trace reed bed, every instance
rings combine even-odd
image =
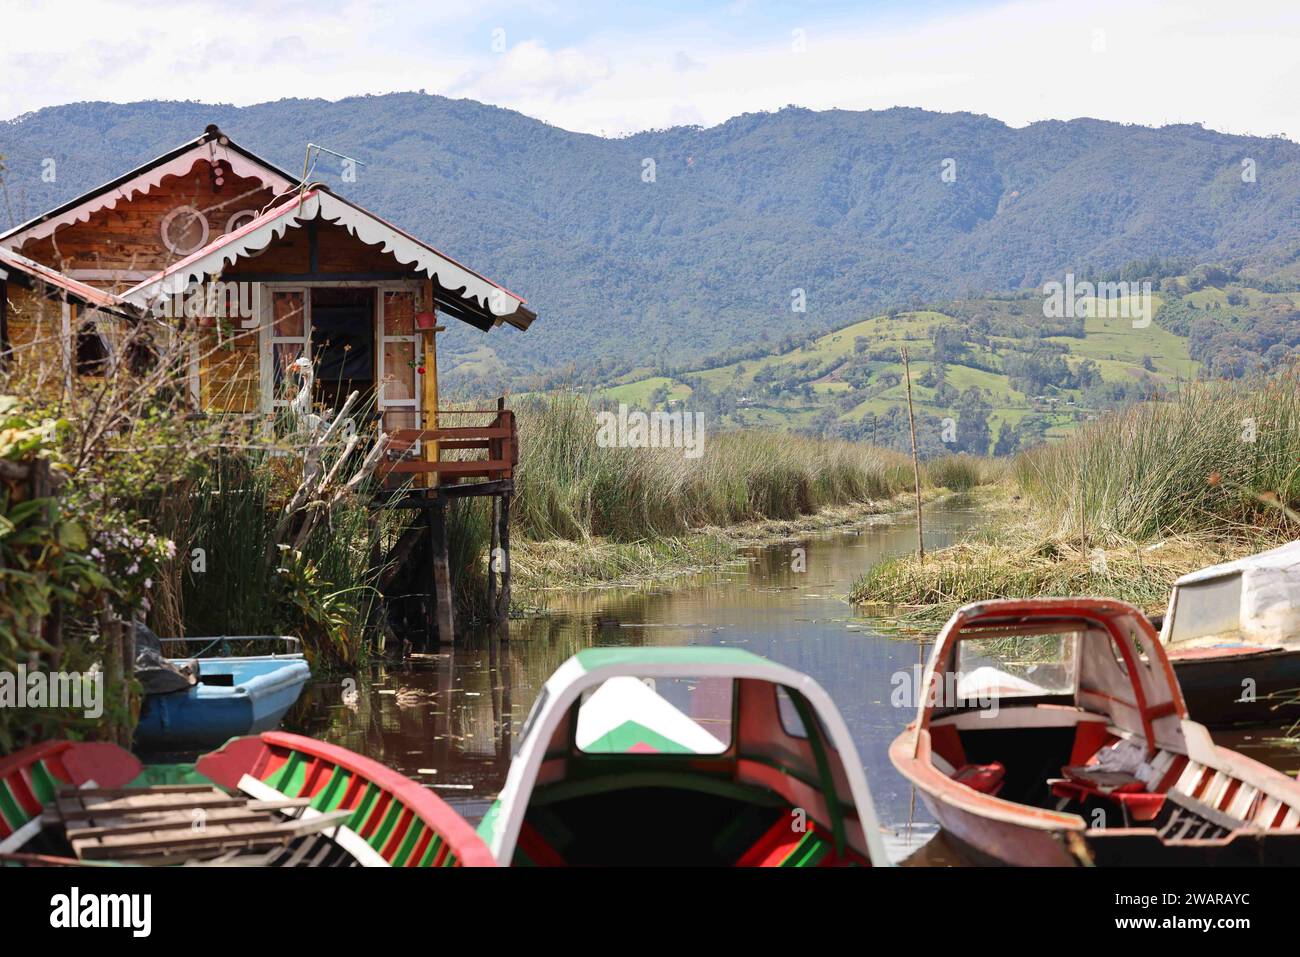
[[[1127,543],[1083,550],[1077,542],[1035,538],[1026,530],[1019,530],[1009,541],[1005,533],[956,545],[928,555],[922,563],[911,556],[890,560],[872,567],[855,584],[849,597],[855,602],[891,606],[896,613],[903,606],[901,618],[937,625],[963,604],[990,599],[1081,595],[1111,598],[1128,602],[1152,614],[1163,610],[1175,579],[1200,567],[1246,554],[1253,548],[1230,539],[1216,540],[1190,536],[1168,539],[1154,545]]]
[[[720,565],[737,559],[738,549],[735,543],[719,535],[703,534],[679,537],[670,537],[634,542],[552,540],[537,542],[526,540],[520,542],[512,559],[516,584],[525,594],[557,588],[593,587],[611,583],[647,582]]]
[[[889,498],[910,486],[910,461],[900,454],[851,442],[831,442],[785,434],[758,432],[707,434],[701,456],[690,459],[681,448],[602,447],[596,443],[596,407],[587,398],[567,392],[526,401],[518,410],[521,454],[513,516],[522,535],[536,541],[555,539],[580,541],[598,536],[624,542],[683,535],[692,529],[766,519],[792,519],[827,506]]]
[[[1015,459],[1014,480],[1027,498],[1041,509],[1048,527],[1063,534],[1102,540],[1153,541],[1169,535],[1197,532],[1251,534],[1300,529],[1300,380],[1294,371],[1263,383],[1233,384],[1205,383],[1187,387],[1173,402],[1141,404],[1091,423],[1065,441],[1031,450]]]
[[[856,582],[850,597],[857,602],[911,606],[910,617],[928,620],[944,617],[960,604],[984,599],[1044,595],[1093,595],[1126,600],[1150,612],[1163,609],[1175,578],[1190,571],[1271,547],[1300,534],[1300,383],[1293,372],[1260,383],[1194,383],[1172,401],[1133,406],[1088,424],[1064,441],[1020,454],[1009,466],[1010,484],[988,534],[927,556],[902,558],[875,566]]]
[[[161,633],[200,635],[261,634],[277,630],[303,637],[311,654],[325,662],[351,662],[360,653],[378,595],[374,585],[380,570],[371,565],[382,526],[372,522],[366,501],[360,496],[333,510],[328,524],[315,529],[303,545],[301,562],[295,565],[288,557],[281,560],[295,571],[287,592],[283,573],[266,567],[264,556],[273,537],[283,503],[297,477],[297,459],[275,455],[272,449],[247,449],[214,453],[202,474],[183,491],[184,505],[174,501],[159,509],[158,524],[176,543],[179,559],[158,586],[163,597],[153,622]]]

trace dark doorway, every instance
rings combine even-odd
[[[354,414],[374,403],[375,344],[374,328],[375,294],[374,288],[312,288],[311,295],[312,349],[315,368],[315,400],[327,408],[339,409],[349,393],[355,390],[361,393]]]

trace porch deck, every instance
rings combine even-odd
[[[495,409],[440,409],[433,413],[419,412],[422,428],[397,428],[390,431],[390,458],[379,466],[376,473],[384,482],[384,492],[402,491],[428,497],[429,492],[451,495],[499,494],[503,490],[512,489],[514,470],[518,463],[518,439],[514,411],[505,408],[504,398],[499,398]],[[472,416],[488,420],[480,423],[467,422]],[[452,420],[456,425],[443,425]]]

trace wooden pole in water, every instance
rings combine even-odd
[[[454,599],[450,569],[447,527],[447,500],[440,495],[436,495],[431,508],[427,510],[430,553],[433,575],[432,587],[439,644],[453,644],[455,634],[454,615]]]
[[[497,577],[499,570],[499,496],[493,495],[490,499],[490,541],[487,590],[488,613],[491,620],[495,623],[499,617],[499,610],[497,606]]]
[[[919,471],[919,464],[914,416],[909,357],[907,347],[902,347],[900,351],[905,373],[911,443],[912,458],[914,469],[914,482],[918,551],[918,558],[923,561],[924,557],[922,518],[921,486]]]
[[[511,596],[511,572],[509,518],[511,493],[508,492],[500,496],[499,519],[500,576],[500,586],[497,597],[497,616],[507,636]]]

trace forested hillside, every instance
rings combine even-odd
[[[691,366],[649,368],[624,376],[597,392],[608,402],[644,408],[684,406],[705,412],[714,429],[748,426],[789,430],[818,436],[865,440],[902,450],[910,449],[902,349],[909,351],[919,446],[924,456],[955,452],[1008,454],[1063,435],[1103,411],[1143,399],[1169,397],[1190,380],[1276,374],[1300,359],[1300,291],[1289,281],[1245,280],[1220,267],[1202,267],[1189,275],[1159,275],[1159,263],[1131,265],[1128,274],[1157,273],[1135,281],[1139,290],[1151,283],[1152,323],[1090,298],[1084,316],[1056,319],[1044,317],[1042,294],[960,299],[917,311],[895,310],[804,341],[786,340],[774,350],[736,349]]]
[[[218,124],[239,142],[293,171],[301,169],[308,140],[364,160],[356,183],[338,183],[338,166],[323,161],[314,175],[526,296],[542,317],[529,332],[454,330],[443,351],[451,385],[490,387],[568,368],[581,377],[607,380],[656,361],[681,366],[736,347],[775,351],[783,340],[847,325],[887,309],[1035,287],[1066,273],[1094,277],[1146,257],[1176,260],[1184,272],[1204,262],[1229,263],[1247,275],[1295,271],[1300,236],[1300,146],[1288,140],[1229,136],[1189,125],[1153,129],[1084,119],[1011,128],[989,117],[899,109],[877,112],[787,110],[741,116],[714,128],[677,128],[616,139],[567,132],[517,113],[468,101],[411,93],[326,101],[286,100],[243,108],[177,102],[83,103],[48,109],[0,124],[5,169],[0,218],[18,222]],[[53,183],[40,176],[45,158],[57,161]]]

